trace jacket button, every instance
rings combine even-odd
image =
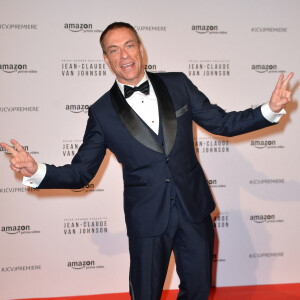
[[[168,183],[170,182],[170,179],[165,179],[165,182]]]
[[[169,162],[169,158],[167,156],[166,161],[167,164]]]

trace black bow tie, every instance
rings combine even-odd
[[[139,91],[146,95],[150,94],[149,93],[149,82],[147,81],[143,83],[140,86],[136,87],[132,87],[125,85],[124,87],[124,91],[125,99],[130,97],[134,92]]]

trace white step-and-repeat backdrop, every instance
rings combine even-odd
[[[217,235],[214,262],[214,285],[225,286],[294,283],[300,281],[299,198],[300,183],[299,166],[299,111],[297,102],[299,98],[300,50],[300,2],[296,0],[228,1],[148,1],[50,0],[46,1],[30,0],[0,0],[0,111],[1,141],[17,140],[39,161],[60,165],[69,163],[80,145],[85,128],[88,107],[113,85],[114,77],[104,62],[98,40],[101,33],[108,24],[115,21],[125,21],[134,25],[141,37],[146,51],[145,69],[156,72],[183,71],[212,101],[228,111],[254,107],[268,101],[280,73],[296,72],[291,84],[295,101],[287,107],[287,113],[277,126],[236,138],[225,138],[212,135],[195,126],[195,149],[204,168],[218,207],[213,215]],[[0,148],[0,254],[0,299],[128,292],[128,276],[129,256],[123,212],[121,167],[112,154],[108,153],[97,175],[88,186],[80,190],[33,190],[22,185],[20,177],[13,174],[9,168],[8,155]],[[177,289],[178,281],[172,257],[165,289]]]

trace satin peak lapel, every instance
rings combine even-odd
[[[175,110],[171,97],[166,86],[162,80],[161,80],[157,74],[146,72],[151,82],[157,97],[158,105],[163,128],[164,141],[165,145],[165,153],[167,157],[169,155],[173,147],[175,141],[177,130],[177,122]]]
[[[112,104],[115,110],[121,121],[126,128],[135,139],[142,144],[147,147],[155,151],[160,153],[164,153],[164,152],[160,144],[155,138],[151,132],[150,132],[137,115],[127,102],[118,87],[116,81],[110,91]]]

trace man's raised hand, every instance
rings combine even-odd
[[[287,87],[290,81],[294,74],[291,72],[284,81],[284,76],[285,75],[281,74],[277,83],[275,89],[272,94],[271,98],[269,102],[270,109],[275,113],[277,113],[281,111],[290,101],[291,103],[291,91],[287,91]]]
[[[33,176],[36,172],[38,170],[38,166],[35,160],[31,157],[29,153],[25,151],[23,147],[16,141],[15,140],[11,140],[11,142],[14,147],[2,142],[0,145],[9,152],[12,156],[10,159],[10,168],[14,171],[19,173],[24,176],[29,177]]]

